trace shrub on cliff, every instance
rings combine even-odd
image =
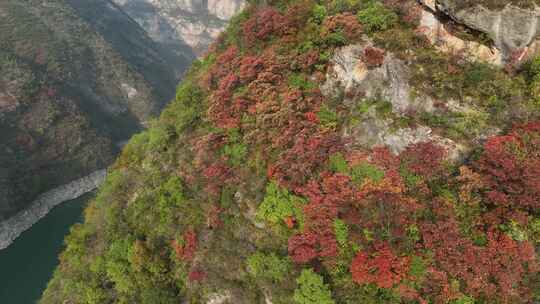
[[[377,31],[383,31],[388,29],[395,25],[398,21],[398,17],[395,12],[387,8],[381,3],[377,1],[369,1],[367,5],[358,12],[358,18],[364,29],[368,33],[373,33]]]
[[[335,304],[335,302],[332,298],[331,293],[328,286],[323,282],[323,278],[314,272],[310,269],[304,269],[296,281],[299,286],[294,292],[293,301],[298,304]]]

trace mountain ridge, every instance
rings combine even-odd
[[[531,303],[540,300],[540,245],[540,94],[540,61],[535,36],[524,44],[495,44],[498,32],[477,30],[469,14],[457,25],[451,12],[441,9],[452,0],[430,1],[436,5],[430,11],[418,1],[353,1],[276,0],[252,2],[235,18],[202,59],[195,62],[177,90],[176,99],[165,108],[156,124],[129,140],[95,199],[85,211],[85,222],[72,228],[60,264],[40,303],[261,303],[272,304],[433,303],[440,304]],[[507,17],[500,27],[518,36],[529,25]],[[483,0],[474,8],[498,13],[489,0]]]

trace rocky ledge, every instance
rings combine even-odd
[[[457,22],[469,28],[483,33],[489,37],[497,50],[492,55],[487,55],[486,50],[478,49],[483,53],[482,57],[490,56],[491,63],[500,64],[500,58],[508,64],[518,65],[530,59],[539,52],[540,46],[539,40],[540,34],[540,7],[528,8],[523,8],[517,5],[518,1],[509,1],[502,7],[491,7],[485,3],[489,1],[479,1],[473,5],[466,5],[465,1],[451,0],[419,0],[423,5],[433,12],[446,15]],[[430,11],[425,11],[423,21],[424,25],[433,24],[433,20],[426,15]],[[473,48],[479,48],[477,45]]]
[[[46,192],[39,196],[36,200],[32,202],[29,208],[0,223],[0,250],[6,248],[19,236],[46,215],[56,206],[66,201],[74,199],[97,188],[104,180],[106,175],[106,170],[102,169],[94,172],[86,176]]]

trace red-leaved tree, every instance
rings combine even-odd
[[[350,268],[352,275],[353,281],[359,284],[375,283],[379,288],[391,288],[399,283],[402,279],[406,277],[409,267],[409,257],[397,257],[392,251],[390,247],[387,243],[381,243],[376,245],[375,245],[373,254],[369,254],[363,251],[360,251],[353,260]]]

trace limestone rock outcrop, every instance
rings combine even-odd
[[[433,103],[429,97],[425,96],[419,97],[415,97],[411,95],[411,89],[409,85],[409,76],[408,69],[405,63],[401,60],[389,53],[385,54],[380,65],[368,68],[368,64],[363,59],[367,50],[373,49],[371,41],[361,45],[350,45],[343,47],[336,51],[331,61],[333,65],[326,78],[326,82],[321,86],[321,90],[325,96],[335,96],[342,93],[345,95],[346,101],[360,97],[368,99],[382,98],[392,103],[392,109],[397,113],[405,113],[409,111],[433,111]]]
[[[445,14],[457,22],[462,24],[470,28],[486,34],[493,42],[495,46],[502,54],[504,60],[508,63],[519,63],[537,53],[538,49],[538,44],[537,40],[540,35],[540,8],[535,6],[533,7],[521,7],[511,1],[503,7],[493,7],[487,4],[482,1],[478,1],[471,5],[469,1],[449,0],[420,0],[424,5],[435,12]]]
[[[436,112],[432,98],[425,95],[412,94],[413,90],[409,84],[409,72],[406,63],[396,58],[390,53],[385,54],[379,66],[368,67],[365,52],[373,47],[370,41],[363,44],[349,45],[337,50],[331,60],[332,66],[326,77],[326,82],[322,84],[321,89],[324,95],[331,97],[344,96],[344,102],[352,108],[369,100],[376,100],[376,102],[389,102],[392,107],[392,112],[398,117],[409,113]],[[460,160],[468,148],[449,139],[437,135],[429,126],[418,126],[414,128],[392,128],[392,118],[382,118],[378,116],[374,109],[370,108],[359,123],[351,125],[343,130],[344,136],[350,139],[350,144],[370,148],[378,146],[387,146],[393,153],[398,154],[403,151],[409,146],[417,143],[431,141],[435,142],[447,150],[449,160]]]

